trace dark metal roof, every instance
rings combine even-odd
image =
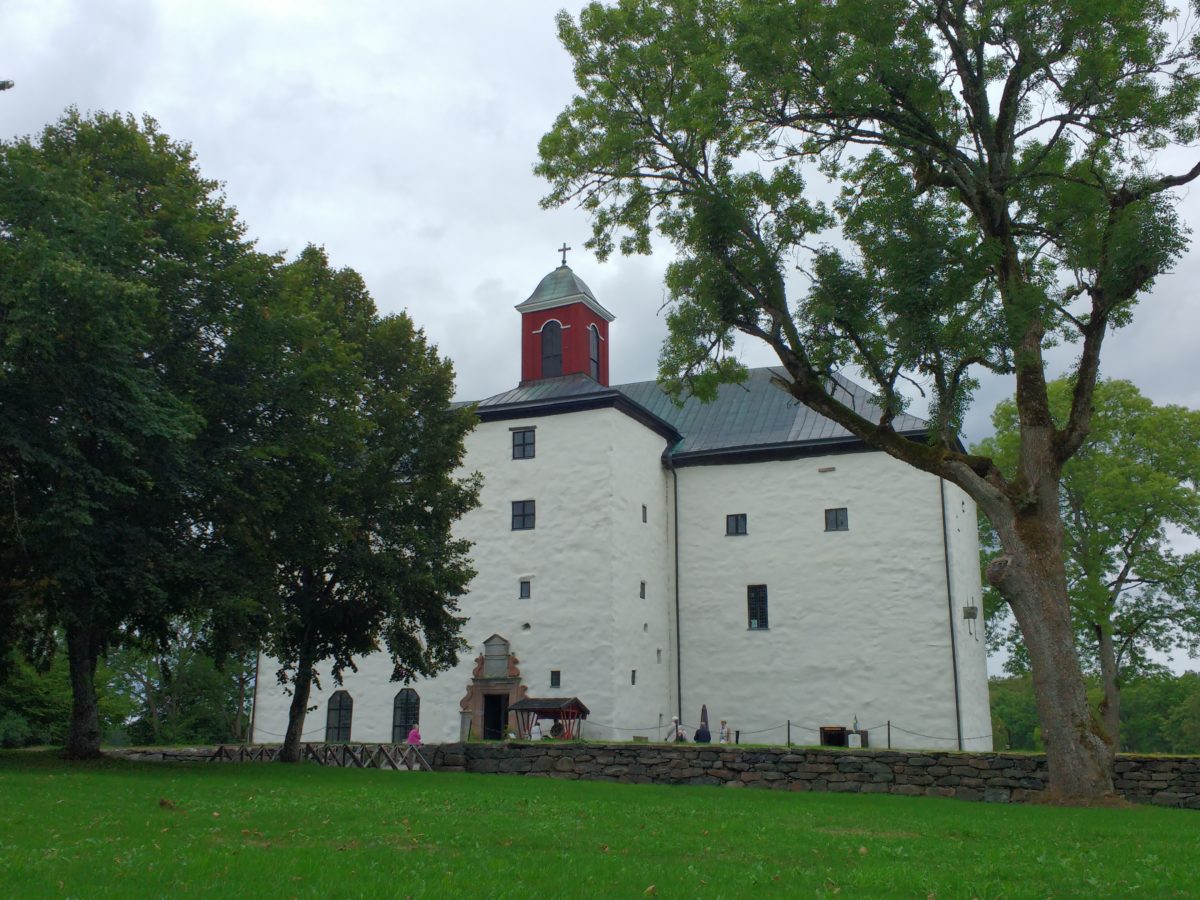
[[[548,414],[615,405],[671,440],[670,458],[682,462],[712,457],[814,448],[832,445],[861,446],[861,442],[842,426],[805,406],[772,382],[772,376],[786,377],[785,370],[767,367],[751,369],[744,385],[720,385],[716,399],[706,404],[689,396],[677,407],[657,382],[648,381],[605,388],[586,375],[576,374],[531,382],[476,403],[481,419],[514,418],[530,414]],[[877,419],[879,411],[872,393],[843,377],[836,376],[837,397],[865,417]],[[903,413],[894,420],[893,427],[902,434],[923,434],[928,428],[926,421]]]
[[[512,712],[525,711],[549,715],[569,710],[578,712],[585,719],[591,711],[576,697],[570,698],[525,698],[509,706],[507,711]]]
[[[653,414],[671,424],[684,438],[672,451],[672,457],[679,459],[691,454],[858,441],[847,429],[809,408],[772,382],[772,376],[788,379],[783,369],[765,367],[750,370],[747,381],[742,385],[726,384],[719,386],[717,398],[706,404],[687,396],[682,406],[676,406],[657,383],[652,381],[617,386],[620,391]],[[879,408],[870,392],[845,378],[836,376],[836,398],[866,417],[878,420]],[[927,431],[927,422],[904,413],[893,421],[893,428],[902,433]]]
[[[558,304],[563,301],[585,297],[598,304],[598,302],[591,290],[569,267],[564,264],[555,269],[541,280],[530,297],[516,307],[519,311],[525,307],[550,303]]]

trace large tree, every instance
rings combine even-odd
[[[1200,642],[1200,552],[1180,553],[1174,548],[1173,534],[1200,535],[1200,412],[1176,406],[1156,406],[1127,381],[1101,380],[1096,387],[1091,431],[1081,449],[1062,467],[1060,503],[1065,536],[1066,574],[1077,642],[1086,670],[1099,674],[1104,695],[1099,708],[1107,737],[1114,750],[1120,749],[1121,684],[1129,677],[1159,668],[1149,651],[1196,650]],[[991,457],[1006,475],[1016,470],[1019,446],[1019,421],[1015,403],[1011,399],[1000,402],[991,418],[997,434],[975,449]],[[1028,660],[1021,634],[999,597],[987,597],[989,643],[1009,651],[1008,669],[1016,674],[1027,667]],[[1048,384],[1051,412],[1060,424],[1069,413],[1072,385],[1060,379]],[[984,522],[983,543],[997,550],[994,531]]]
[[[260,464],[247,470],[260,521],[265,524],[259,558],[270,573],[266,602],[265,650],[280,663],[278,679],[293,693],[281,760],[297,762],[312,685],[319,684],[318,662],[329,661],[335,683],[359,656],[387,648],[396,680],[432,674],[455,663],[462,644],[456,602],[472,577],[467,542],[453,538],[452,524],[477,503],[478,478],[455,475],[464,458],[463,439],[476,422],[472,409],[452,406],[453,371],[405,314],[380,317],[360,277],[350,269],[332,270],[323,251],[311,246],[282,270],[271,319],[278,331],[267,344],[278,357],[265,365],[275,378],[255,417],[263,424],[252,454]]]
[[[876,448],[958,485],[975,499],[996,530],[1003,552],[987,573],[1014,612],[1029,651],[1053,792],[1063,798],[1091,798],[1112,792],[1110,748],[1090,712],[1074,644],[1059,518],[1059,475],[1088,433],[1101,348],[1108,330],[1128,322],[1135,304],[1186,244],[1167,192],[1200,175],[1200,164],[1179,173],[1159,171],[1156,151],[1196,138],[1196,36],[1177,33],[1174,8],[1158,0],[624,0],[558,16],[559,36],[574,61],[578,92],[540,144],[538,172],[552,183],[547,205],[580,202],[593,216],[596,251],[649,252],[655,229],[674,243],[679,255],[667,274],[672,307],[660,375],[704,395],[740,371],[726,353],[736,331],[767,343],[781,362],[780,387]],[[980,370],[1013,376],[1020,423],[1019,464],[1008,476],[987,456],[963,452],[955,437]],[[1051,416],[1044,369],[1046,347],[1061,339],[1079,341],[1070,413],[1062,424]],[[866,418],[842,403],[832,389],[831,372],[854,365],[874,383],[882,415]],[[930,392],[931,426],[925,441],[900,437],[890,425],[907,401],[900,389],[911,380]],[[845,189],[832,209],[810,202],[804,178],[815,162]],[[838,225],[845,243],[805,250],[814,229]],[[807,291],[788,278],[798,260],[808,267]]]
[[[172,141],[151,120],[103,114],[85,117],[72,110],[37,136],[0,144],[0,658],[20,636],[49,647],[55,629],[61,629],[70,666],[73,701],[67,744],[69,756],[97,756],[100,734],[94,679],[98,663],[111,647],[166,641],[174,616],[203,603],[209,582],[204,569],[211,529],[203,500],[219,487],[219,474],[204,451],[211,411],[221,394],[214,376],[242,299],[259,290],[269,266],[244,239],[242,227],[213,182],[200,177],[188,145]]]

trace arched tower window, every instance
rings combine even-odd
[[[404,743],[410,730],[419,723],[420,699],[418,693],[410,688],[404,688],[395,695],[393,711],[392,743],[397,744]]]
[[[541,330],[541,378],[561,376],[563,371],[562,338],[562,326],[555,320],[550,320],[544,324]]]
[[[588,329],[589,335],[589,363],[591,376],[595,381],[600,381],[600,338],[596,325],[589,325]]]
[[[353,699],[345,690],[339,690],[332,694],[328,703],[325,742],[347,742],[351,740],[351,728],[353,708]]]

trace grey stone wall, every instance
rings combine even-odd
[[[640,783],[722,785],[726,787],[933,796],[991,802],[1025,802],[1036,799],[1045,786],[1045,759],[1041,755],[778,748],[743,749],[731,746],[543,743],[535,744],[512,742],[431,745],[423,750],[435,770]],[[1200,810],[1200,758],[1121,756],[1115,764],[1115,787],[1129,801]]]

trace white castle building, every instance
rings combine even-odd
[[[386,652],[365,657],[337,688],[325,672],[306,724],[305,740],[401,742],[416,719],[426,742],[502,737],[527,727],[530,719],[508,712],[522,698],[546,709],[576,698],[588,717],[576,726],[591,740],[664,739],[677,715],[691,736],[706,704],[715,742],[718,720],[726,719],[744,743],[820,743],[820,727],[858,728],[871,746],[991,749],[975,504],[959,488],[878,452],[771,384],[771,369],[753,369],[745,386],[723,386],[715,402],[674,405],[655,382],[609,385],[609,313],[568,266],[561,265],[520,305],[522,380],[517,387],[477,403],[480,424],[467,438],[466,470],[484,473],[481,504],[460,522],[457,533],[473,542],[476,576],[461,604],[469,650],[454,669],[407,685],[389,682],[392,667]],[[258,678],[251,740],[267,743],[283,739],[289,700],[272,677]],[[870,415],[872,395],[843,380],[846,401]],[[905,435],[924,436],[925,422],[902,415],[894,426]]]

